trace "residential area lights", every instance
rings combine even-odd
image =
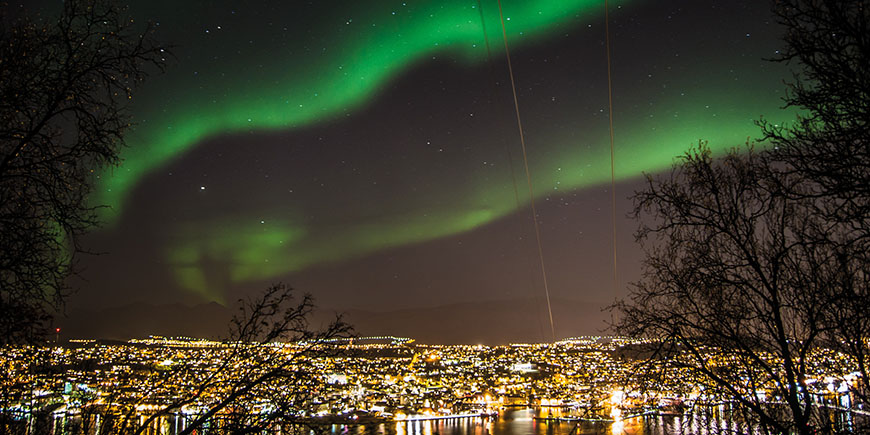
[[[639,359],[630,357],[630,349],[642,341],[621,337],[584,337],[547,344],[518,344],[502,346],[420,344],[408,339],[386,336],[326,343],[333,349],[328,355],[305,357],[296,362],[315,378],[305,387],[290,384],[287,388],[311,388],[309,401],[297,413],[305,418],[372,418],[397,421],[447,418],[472,415],[494,415],[512,407],[554,409],[540,415],[575,416],[615,421],[644,413],[685,409],[697,401],[709,403],[726,400],[687,373],[676,373],[669,379],[643,384],[642,374],[634,367]],[[179,337],[151,337],[119,344],[104,344],[95,340],[74,340],[61,346],[8,348],[1,355],[3,366],[12,368],[8,384],[27,385],[29,394],[7,403],[4,412],[14,410],[21,415],[52,409],[57,413],[71,413],[92,405],[132,404],[143,416],[157,411],[176,400],[179,393],[210,377],[238,344]],[[821,363],[806,381],[806,388],[836,406],[850,407],[850,390],[857,380],[855,372],[838,353],[826,350]],[[178,415],[192,415],[216,399],[206,394],[197,402],[186,404]],[[235,371],[245,369],[242,363],[223,368],[217,375],[232,381]],[[764,400],[776,401],[771,389],[759,388],[751,392]],[[281,344],[280,351],[292,355],[299,344]],[[253,409],[269,409],[268,397],[261,399]],[[150,381],[157,376],[172,380],[156,385]],[[275,346],[262,346],[262,352],[276,352]],[[728,364],[719,357],[711,357],[713,364]]]

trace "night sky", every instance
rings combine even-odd
[[[543,287],[496,0],[251,2],[151,0],[131,3],[128,11],[141,23],[154,22],[158,40],[174,46],[167,73],[151,77],[135,95],[131,110],[136,126],[129,134],[122,167],[100,175],[94,202],[110,205],[105,227],[87,237],[88,247],[106,254],[81,259],[86,270],[68,307],[106,308],[138,301],[153,303],[229,303],[279,280],[315,295],[320,306],[342,309],[385,310],[499,300],[542,300]],[[625,217],[643,174],[667,169],[675,157],[703,138],[721,150],[760,136],[754,122],[763,116],[778,123],[792,118],[780,109],[787,67],[763,60],[775,56],[780,32],[764,0],[639,0],[610,2],[618,246],[618,291],[612,280],[610,153],[603,0],[502,0],[552,299],[601,306],[624,294],[626,284],[639,278],[641,254],[632,237],[636,224]],[[575,334],[596,333],[594,326]],[[43,6],[47,15],[57,2]]]

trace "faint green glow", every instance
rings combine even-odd
[[[167,255],[178,285],[207,299],[222,301],[222,291],[226,282],[237,283],[268,279],[318,263],[348,258],[388,247],[423,241],[470,230],[493,220],[493,211],[486,209],[476,209],[449,213],[420,215],[399,219],[355,225],[324,234],[308,235],[302,225],[294,225],[286,222],[251,224],[252,218],[240,218],[236,220],[221,219],[184,228],[178,234],[176,242],[169,247]]]
[[[349,224],[328,233],[309,233],[299,224],[284,223],[284,230],[271,230],[271,223],[261,232],[227,233],[228,228],[244,228],[254,217],[240,218],[238,222],[222,220],[198,225],[198,231],[180,231],[179,244],[171,251],[170,262],[177,265],[175,271],[180,286],[219,301],[220,293],[219,279],[207,280],[205,269],[194,266],[205,264],[192,261],[210,255],[227,269],[230,282],[237,283],[270,279],[314,265],[342,260],[393,247],[422,242],[472,230],[517,210],[509,179],[479,179],[437,213],[412,208],[400,216]],[[657,111],[664,119],[649,118],[644,122],[632,122],[630,129],[617,130],[616,170],[618,179],[638,177],[644,171],[651,172],[667,168],[692,145],[701,140],[709,140],[713,148],[721,150],[742,144],[759,131],[754,123],[754,114],[735,109],[737,103],[755,95],[751,89],[722,96],[710,109],[693,101],[676,100],[659,104]],[[538,197],[556,196],[582,187],[610,182],[608,137],[605,132],[599,131],[570,138],[542,138],[529,144],[531,148],[540,147],[559,151],[533,166],[535,192]],[[776,113],[776,99],[765,104],[754,100],[751,107]],[[277,238],[266,235],[287,234]],[[287,240],[277,244],[274,240]]]
[[[177,233],[175,242],[171,243],[167,251],[167,258],[172,267],[177,283],[182,287],[211,300],[222,301],[222,291],[225,281],[240,282],[252,280],[258,278],[275,276],[293,266],[269,261],[285,259],[286,254],[305,233],[304,228],[282,222],[275,223],[251,219],[241,222],[227,218],[222,218],[205,225],[182,226]],[[207,270],[207,264],[214,264],[222,271],[226,271],[227,275],[216,276]]]
[[[477,0],[455,0],[407,4],[395,14],[397,6],[394,2],[367,2],[362,16],[374,18],[359,21],[367,23],[353,28],[353,32],[326,53],[318,52],[302,59],[294,58],[289,66],[282,65],[280,53],[276,53],[275,64],[271,65],[276,80],[258,84],[235,84],[226,88],[221,104],[211,105],[213,95],[205,90],[183,89],[186,96],[167,113],[156,114],[130,138],[122,168],[103,174],[95,202],[108,205],[104,219],[112,223],[123,210],[124,199],[140,180],[150,172],[210,137],[222,134],[252,130],[286,129],[332,119],[360,106],[377,93],[386,82],[417,62],[442,52],[458,54],[470,62],[486,61],[487,56]],[[589,0],[525,0],[506,4],[508,36],[512,43],[520,44],[546,36],[583,13],[601,9],[600,1]],[[501,41],[501,29],[496,2],[487,0],[484,7],[486,26],[490,40]]]

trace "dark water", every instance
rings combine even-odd
[[[717,433],[719,429],[728,427],[739,432],[753,432],[744,428],[738,428],[720,419],[708,423],[688,416],[651,416],[639,417],[612,422],[598,421],[589,421],[579,422],[571,421],[537,420],[535,416],[541,416],[540,412],[530,409],[503,411],[498,418],[469,417],[439,420],[407,421],[374,427],[348,426],[337,425],[332,428],[332,434],[339,435],[391,434],[400,435],[589,435],[593,434],[616,435],[649,435],[694,434],[701,435]]]
[[[593,434],[620,435],[641,435],[689,434],[706,435],[718,432],[690,417],[668,417],[652,416],[632,418],[618,421],[573,421],[543,420],[534,418],[552,416],[552,411],[536,411],[532,409],[503,410],[498,417],[467,417],[432,420],[410,420],[366,426],[362,425],[335,425],[325,428],[329,435],[589,435]],[[48,432],[58,435],[80,433],[81,420],[61,413],[53,417]],[[172,435],[184,428],[184,417],[178,415],[158,418],[146,433]],[[752,430],[736,430],[736,433],[752,433]],[[714,421],[714,425],[723,425],[722,419]],[[96,425],[101,424],[97,416]],[[321,430],[312,433],[321,434]]]
[[[708,417],[687,415],[675,416],[662,416],[652,415],[609,421],[564,421],[538,418],[560,415],[558,410],[513,409],[502,411],[498,417],[471,417],[425,420],[409,420],[369,425],[334,425],[321,428],[329,435],[593,435],[708,435],[724,433],[747,434],[760,434],[759,429],[722,417],[722,411]],[[158,419],[147,433],[172,435],[184,428],[184,416],[171,416]],[[54,418],[51,433],[61,435],[81,432],[70,428],[78,427],[76,422],[60,415]],[[848,432],[854,423],[847,413],[838,413],[831,416],[842,420],[835,423],[837,427]],[[318,435],[323,434],[322,429],[310,433]]]

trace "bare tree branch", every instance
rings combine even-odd
[[[0,16],[0,194],[0,344],[34,342],[43,332],[51,318],[50,313],[61,306],[71,290],[65,282],[68,275],[76,272],[76,256],[87,251],[80,244],[80,237],[98,224],[97,207],[87,201],[94,184],[94,173],[107,166],[118,164],[124,134],[130,125],[126,108],[134,87],[152,71],[162,70],[167,53],[152,39],[150,27],[140,33],[111,0],[65,0],[62,13],[54,22],[37,22],[24,17],[14,19]]]

